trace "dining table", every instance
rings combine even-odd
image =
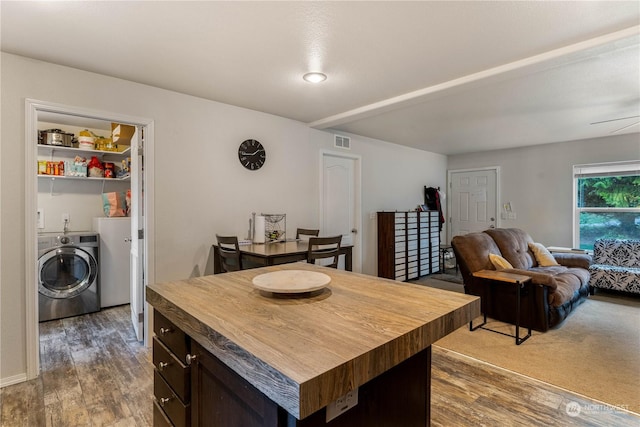
[[[243,244],[239,246],[243,268],[247,268],[247,266],[259,267],[276,265],[302,261],[307,260],[308,248],[308,240],[298,240]],[[344,266],[346,271],[352,271],[352,244],[345,244],[340,246],[339,254],[344,256]],[[213,247],[214,269],[214,274],[218,274],[223,272],[221,259],[218,245],[214,243]]]

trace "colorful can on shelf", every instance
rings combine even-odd
[[[104,165],[104,177],[107,178],[114,178],[115,176],[115,167],[114,163],[110,162],[105,162]]]
[[[38,161],[38,174],[42,175],[46,175],[65,176],[65,161],[54,162],[56,161]]]

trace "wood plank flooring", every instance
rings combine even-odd
[[[52,427],[85,426],[150,426],[152,422],[153,369],[151,351],[137,342],[129,320],[130,310],[128,304],[87,315],[40,323],[41,375],[35,380],[7,387],[0,391],[0,426],[48,426]]]
[[[152,425],[152,366],[151,351],[136,341],[129,319],[129,306],[120,306],[84,316],[47,322],[40,325],[42,375],[34,380],[0,389],[0,427],[26,426],[70,427],[77,426],[147,427]],[[432,426],[640,426],[640,417],[624,412],[601,407],[598,403],[548,385],[448,351],[434,347],[432,377]],[[577,402],[581,410],[578,416],[569,416],[566,409],[568,402]]]

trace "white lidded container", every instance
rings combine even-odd
[[[95,147],[95,137],[89,136],[80,136],[76,139],[78,139],[78,144],[79,148],[93,150]]]

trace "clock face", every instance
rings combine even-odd
[[[248,139],[241,143],[238,150],[238,155],[240,163],[248,170],[255,170],[259,169],[264,165],[266,158],[266,151],[259,141],[252,139]]]

